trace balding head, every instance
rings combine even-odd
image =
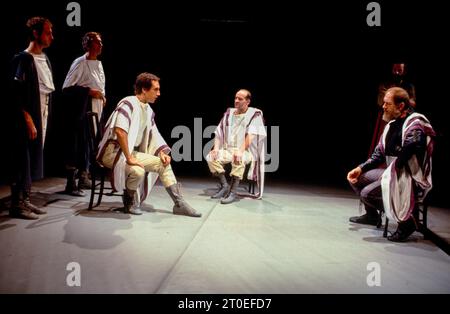
[[[238,114],[244,113],[246,112],[251,101],[251,92],[245,89],[240,89],[236,94],[234,104]]]

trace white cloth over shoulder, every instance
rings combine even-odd
[[[47,57],[44,53],[40,54],[36,54],[30,53],[33,57],[38,75],[40,94],[47,95],[51,93],[55,90],[52,73],[49,66]]]
[[[105,76],[101,60],[90,60],[86,59],[86,55],[84,55],[74,60],[70,68],[63,85],[63,89],[74,85],[100,90],[104,97],[106,93],[105,88]],[[92,111],[98,113],[100,118],[103,108],[103,103],[101,99],[92,99]]]
[[[431,157],[433,150],[433,142],[434,132],[427,118],[421,114],[413,113],[405,120],[402,130],[402,146],[408,133],[416,129],[421,129],[426,135],[426,149],[422,164],[420,164],[417,158],[414,154],[408,162],[409,172],[405,168],[397,169],[396,164],[396,158],[386,158],[387,168],[383,173],[381,182],[383,203],[386,215],[391,219],[395,219],[398,222],[406,221],[410,216],[414,208],[417,201],[421,203],[432,187],[431,169],[432,167]],[[381,141],[382,147],[384,150],[386,137],[390,126],[390,122],[384,130]],[[416,197],[414,191],[414,185],[416,185],[424,192]]]

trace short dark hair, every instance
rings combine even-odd
[[[134,86],[135,93],[136,95],[141,94],[143,89],[149,90],[152,86],[152,81],[159,81],[160,79],[159,77],[155,75],[150,73],[145,72],[138,75]]]
[[[53,25],[52,24],[49,19],[42,17],[33,17],[29,19],[28,20],[26,24],[28,36],[29,40],[31,41],[35,40],[34,33],[34,31],[37,31],[39,37],[42,34],[45,23],[49,23],[51,27]]]
[[[96,38],[97,36],[101,38],[101,34],[97,32],[87,32],[83,37],[82,42],[82,46],[85,52],[88,52],[90,48],[92,43]]]

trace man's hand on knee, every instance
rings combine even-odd
[[[352,184],[356,184],[358,181],[358,179],[362,172],[362,169],[359,167],[357,167],[353,169],[347,174],[347,180]]]
[[[242,161],[243,152],[239,151],[235,151],[233,154],[233,163],[236,164],[240,164]]]
[[[159,156],[162,162],[164,167],[165,167],[170,164],[171,160],[171,157],[163,152],[162,150],[159,154]]]
[[[133,166],[138,166],[145,169],[145,167],[140,163],[138,161],[134,156],[130,156],[126,161],[128,165]]]
[[[212,161],[216,161],[219,155],[219,150],[214,149],[214,151],[213,149],[210,153],[210,157]]]

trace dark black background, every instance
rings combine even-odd
[[[66,22],[68,1],[16,1],[3,10],[2,29],[2,86],[6,86],[9,62],[15,53],[26,48],[27,44],[23,26],[29,17],[39,15],[48,17],[54,24],[54,44],[46,51],[53,65],[55,83],[57,88],[46,150],[47,175],[62,175],[59,144],[64,138],[58,127],[62,122],[58,118],[65,105],[59,101],[59,92],[71,62],[82,54],[81,37],[86,31],[97,31],[102,34],[104,45],[102,59],[106,76],[108,105],[105,111],[109,113],[121,98],[133,93],[132,86],[137,73],[149,71],[161,77],[162,96],[153,107],[159,129],[170,146],[178,139],[171,139],[171,130],[178,125],[185,125],[193,129],[194,117],[202,117],[203,127],[218,123],[226,108],[232,106],[235,90],[246,87],[254,93],[253,105],[263,110],[268,126],[280,126],[280,165],[276,172],[267,174],[268,180],[321,184],[347,187],[346,172],[366,159],[377,114],[377,88],[380,81],[389,75],[392,62],[402,60],[408,63],[409,79],[416,84],[418,110],[427,116],[438,133],[433,165],[434,187],[431,202],[435,205],[450,207],[447,197],[450,153],[448,113],[449,59],[447,13],[439,2],[378,1],[381,6],[381,27],[369,27],[366,23],[368,1],[318,1],[311,3],[288,1],[253,2],[245,1],[166,1],[162,2],[129,0],[112,3],[108,1],[77,1],[81,6],[81,27],[69,27]],[[183,162],[173,164],[178,175],[209,176],[206,162]],[[0,181],[6,182],[2,169]],[[8,136],[7,131],[2,131],[2,136]]]

